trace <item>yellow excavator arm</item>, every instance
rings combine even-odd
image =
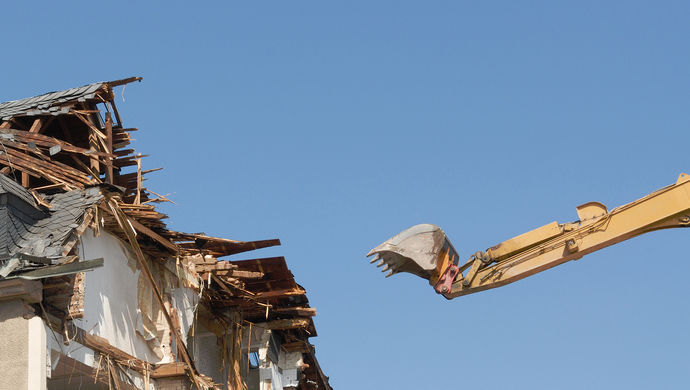
[[[602,203],[592,202],[577,207],[578,221],[562,224],[554,222],[473,254],[466,263],[460,265],[456,250],[439,227],[431,224],[418,225],[404,231],[372,250],[367,256],[377,255],[371,262],[376,262],[392,275],[401,272],[412,273],[428,280],[437,292],[449,299],[505,285],[535,274],[606,247],[651,231],[690,226],[690,175],[681,174],[676,183],[663,188],[637,200],[609,211]]]

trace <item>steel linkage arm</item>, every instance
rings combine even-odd
[[[560,225],[554,223],[535,230],[473,255],[467,263],[454,270],[445,270],[456,274],[450,289],[437,286],[437,291],[449,299],[505,285],[535,274],[606,247],[651,231],[690,226],[690,175],[681,174],[675,184],[663,188],[640,199],[610,211],[603,204],[593,202],[577,207],[579,221]]]

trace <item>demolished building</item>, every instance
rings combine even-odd
[[[316,336],[313,320],[315,309],[310,307],[304,289],[297,283],[282,257],[235,261],[220,258],[280,244],[279,240],[239,241],[169,230],[155,204],[169,200],[143,186],[144,175],[155,170],[142,170],[142,156],[129,147],[133,128],[125,128],[115,104],[113,89],[141,79],[133,78],[99,83],[0,104],[0,355],[1,389],[144,389],[148,390],[207,389],[331,389],[308,338]]]

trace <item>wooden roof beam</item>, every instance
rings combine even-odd
[[[255,293],[255,298],[260,299],[280,298],[285,297],[301,295],[306,295],[306,291],[302,289],[298,288],[290,289],[275,290],[263,292],[259,292]]]
[[[127,84],[130,83],[143,80],[143,77],[131,77],[127,78],[113,81],[106,82],[111,88],[114,87]]]
[[[129,218],[128,220],[134,229],[153,239],[155,241],[162,245],[174,253],[176,253],[179,251],[179,247],[173,243],[167,240],[160,235],[139,222],[132,218]],[[109,214],[114,216],[111,209],[102,203],[99,207],[100,209],[105,211]]]
[[[283,319],[281,320],[277,320],[266,323],[266,328],[273,330],[281,330],[290,329],[307,328],[311,322],[307,319]]]

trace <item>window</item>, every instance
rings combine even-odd
[[[257,352],[250,352],[247,356],[248,365],[249,369],[255,369],[259,368],[259,357]]]

